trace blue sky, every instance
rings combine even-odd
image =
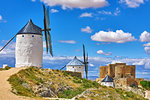
[[[43,28],[43,13],[42,4],[44,3],[50,7],[50,26],[52,29],[51,33],[52,37],[53,45],[54,56],[53,58],[48,55],[44,53],[44,66],[56,69],[68,63],[74,56],[78,56],[82,61],[82,44],[84,43],[86,47],[86,51],[89,53],[90,59],[89,76],[98,76],[99,68],[100,65],[105,65],[114,62],[124,62],[128,64],[136,64],[137,73],[137,77],[144,78],[150,78],[150,43],[150,12],[149,14],[150,6],[150,0],[65,0],[28,0],[4,0],[0,2],[0,32],[1,36],[0,48],[23,27],[29,20],[31,18],[35,24]],[[12,66],[14,66],[15,61],[14,57],[15,53],[15,39],[0,55],[0,65],[6,63]]]

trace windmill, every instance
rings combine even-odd
[[[83,43],[83,54],[84,62],[83,62],[85,70],[86,78],[87,80],[88,78],[88,52],[86,57],[85,55],[85,47]]]
[[[86,57],[85,55],[85,47],[83,43],[83,55],[84,61],[79,61],[81,60],[77,59],[76,55],[73,60],[72,60],[66,65],[59,70],[61,70],[65,68],[66,67],[67,67],[67,71],[70,71],[81,72],[82,78],[84,75],[84,70],[85,68],[86,78],[87,79],[88,79],[88,75],[87,77],[88,71],[88,53]]]
[[[46,8],[44,4],[43,3],[44,19],[44,29],[43,29],[39,27],[34,24],[33,23],[31,19],[29,21],[14,37],[7,42],[5,46],[1,49],[0,48],[0,52],[3,51],[6,46],[16,37],[16,63],[17,67],[26,66],[37,66],[41,67],[43,66],[42,62],[43,52],[43,36],[42,32],[44,32],[45,36],[46,46],[46,50],[47,54],[49,52],[51,56],[53,56],[52,45],[51,41],[51,37],[50,33],[51,29],[49,27],[50,23],[49,16],[49,8],[48,6],[46,10]]]

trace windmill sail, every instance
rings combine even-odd
[[[83,63],[85,67],[86,79],[88,79],[88,75],[87,77],[88,71],[88,53],[86,58],[85,53],[85,47],[83,43],[83,54],[84,62]]]
[[[11,41],[15,38],[17,34],[13,37],[13,38],[9,40],[6,44],[0,51],[1,52]]]
[[[49,49],[49,51],[52,56],[53,56],[52,45],[51,40],[51,36],[49,30],[50,32],[49,26],[50,22],[49,17],[49,8],[47,8],[47,28],[48,32],[47,30],[48,37],[48,41],[49,45],[48,43]]]
[[[49,31],[51,30],[49,27],[50,22],[49,19],[49,9],[48,7],[46,11],[46,9],[44,4],[43,4],[44,18],[44,28],[45,38],[46,44],[46,48],[47,54],[49,50],[50,53],[52,57],[53,55],[52,49],[51,36]]]
[[[60,69],[61,70],[65,68],[66,66],[66,65]]]

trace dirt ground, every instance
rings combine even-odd
[[[149,99],[150,100],[150,91],[146,91],[145,97]]]
[[[0,100],[57,100],[55,99],[61,100],[65,100],[67,99],[59,98],[39,98],[41,99],[37,98],[31,98],[22,96],[18,96],[12,93],[11,90],[11,86],[8,81],[7,81],[10,76],[20,71],[21,70],[27,68],[25,67],[21,68],[12,68],[8,70],[6,70],[0,71]]]
[[[24,68],[10,68],[12,69],[0,71],[0,100],[36,100],[34,99],[25,97],[19,96],[16,95],[11,92],[11,86],[8,81],[7,81],[10,76],[16,73],[22,69],[26,69]]]

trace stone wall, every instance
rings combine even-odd
[[[100,66],[100,78],[96,79],[96,81],[102,81],[102,79],[103,79],[108,75],[114,79],[115,83],[119,84],[123,86],[129,86],[134,84],[138,85],[140,80],[137,80],[136,82],[135,77],[135,65],[127,65],[124,63],[117,63],[115,64],[110,64],[107,66]]]
[[[63,72],[67,72],[65,73],[69,74],[72,76],[75,76],[81,78],[82,78],[82,74],[79,72],[66,71]]]
[[[108,72],[108,66],[100,66],[100,71],[99,69],[100,72],[99,77],[101,78],[105,78],[107,76]]]

